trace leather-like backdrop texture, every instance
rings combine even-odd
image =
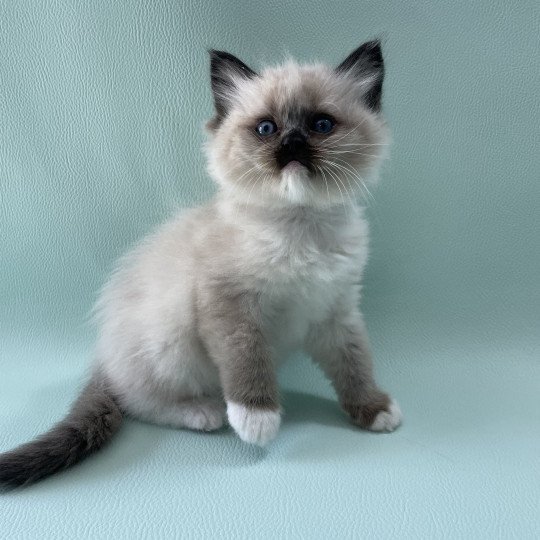
[[[363,304],[381,386],[398,398],[406,418],[402,427],[390,436],[357,431],[340,411],[330,384],[307,358],[295,358],[279,373],[285,414],[280,437],[264,450],[243,444],[230,430],[201,434],[128,421],[109,447],[79,466],[28,489],[0,496],[0,538],[540,538],[540,49],[540,5],[538,1],[362,2],[207,0],[0,0],[0,452],[30,439],[62,417],[85,380],[96,329],[87,320],[96,295],[118,256],[178,209],[202,203],[216,190],[205,170],[203,125],[212,113],[207,49],[227,49],[255,68],[293,56],[303,61],[320,60],[336,64],[365,39],[382,37],[387,69],[383,107],[393,135],[392,149],[367,210],[372,229],[371,256],[365,277]]]

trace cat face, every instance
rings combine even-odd
[[[234,197],[246,203],[269,205],[301,205],[324,206],[348,202],[358,193],[368,193],[366,184],[373,175],[386,145],[386,129],[380,111],[383,76],[383,61],[379,41],[366,43],[353,52],[335,69],[322,65],[299,65],[291,61],[279,67],[265,69],[259,74],[228,53],[211,50],[211,75],[216,115],[208,124],[210,139],[207,146],[210,173],[217,182]]]

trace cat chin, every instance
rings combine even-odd
[[[329,192],[325,190],[321,191],[319,184],[311,175],[308,169],[299,164],[291,167],[289,166],[282,170],[279,184],[278,193],[280,200],[294,206],[299,205],[318,207],[325,207],[332,206],[339,202],[332,197]]]
[[[326,208],[343,204],[343,199],[331,191],[327,192],[326,188],[320,189],[309,175],[307,168],[305,171],[297,170],[283,171],[279,177],[272,178],[262,189],[239,189],[234,184],[227,182],[221,182],[222,199],[231,203],[241,206],[263,207],[267,209],[275,208],[277,210],[302,206],[317,208]]]
[[[296,163],[287,165],[280,173],[279,191],[281,196],[292,203],[301,204],[306,202],[313,197],[315,191],[309,177],[309,172],[306,167]]]

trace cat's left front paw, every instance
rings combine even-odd
[[[248,443],[264,446],[269,442],[276,437],[279,429],[281,418],[279,410],[277,411],[253,408],[232,402],[227,402],[227,415],[230,424],[242,440]]]

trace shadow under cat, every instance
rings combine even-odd
[[[324,460],[336,460],[341,453],[358,454],[358,447],[353,445],[333,447],[322,452],[320,446],[314,444],[311,434],[308,441],[301,426],[320,425],[353,432],[360,438],[377,436],[352,425],[335,400],[295,391],[284,391],[282,395],[283,421],[280,435],[268,449],[244,443],[236,436],[230,427],[226,426],[215,432],[202,432],[163,427],[127,418],[122,429],[102,451],[58,475],[26,488],[31,490],[50,489],[50,482],[65,485],[88,483],[88,473],[91,472],[92,482],[99,482],[117,476],[119,480],[127,470],[136,468],[152,459],[152,453],[168,445],[174,450],[168,453],[171,461],[166,465],[172,474],[180,474],[185,467],[210,468],[242,468],[254,466],[264,461],[278,462]],[[22,491],[14,490],[13,496]]]

